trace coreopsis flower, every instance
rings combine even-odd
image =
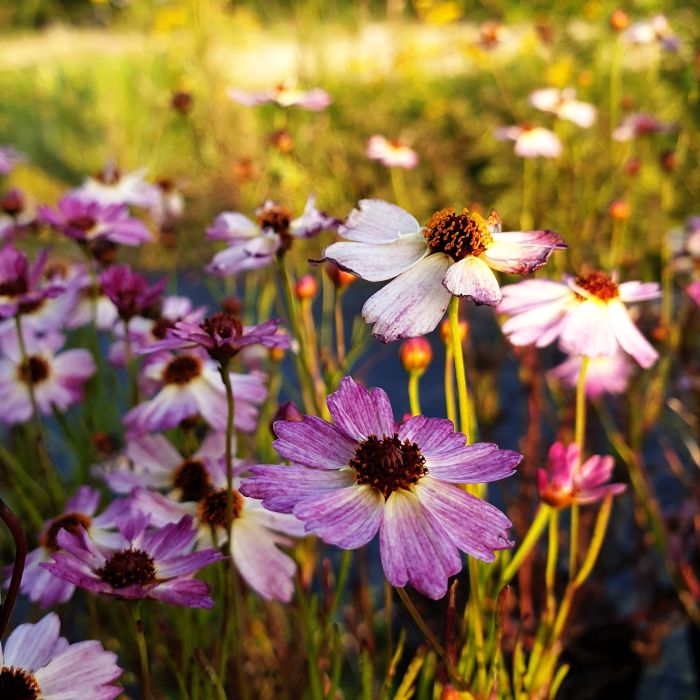
[[[28,554],[20,589],[32,602],[36,602],[43,608],[67,602],[72,596],[76,587],[71,583],[55,576],[39,565],[52,559],[53,555],[58,549],[57,535],[62,529],[74,533],[84,528],[98,547],[108,548],[116,543],[119,537],[115,531],[116,525],[116,517],[127,511],[130,506],[124,499],[113,501],[100,515],[95,515],[100,501],[99,491],[87,486],[81,486],[75,495],[67,500],[63,514],[45,522],[39,537],[39,546]]]
[[[85,245],[90,244],[98,240],[106,240],[118,244],[133,246],[152,240],[151,233],[142,221],[129,215],[128,207],[124,204],[105,204],[84,199],[73,194],[69,194],[60,199],[55,210],[45,206],[39,208],[39,215],[41,220],[69,238]]]
[[[17,188],[11,188],[0,197],[0,243],[10,242],[25,235],[36,221],[34,207],[29,205],[23,192]]]
[[[284,108],[297,106],[310,111],[322,111],[330,105],[332,100],[329,94],[321,88],[316,88],[306,91],[296,89],[292,83],[281,83],[270,89],[258,91],[246,91],[239,88],[232,88],[227,91],[228,96],[237,103],[247,106],[256,106],[268,103],[273,103]]]
[[[399,588],[408,584],[435,600],[446,594],[448,577],[462,570],[460,550],[484,561],[494,561],[494,551],[513,546],[506,533],[511,523],[497,508],[463,490],[457,484],[491,482],[511,475],[522,458],[518,453],[499,449],[496,445],[483,443],[466,445],[465,435],[455,432],[452,421],[416,416],[396,426],[387,394],[382,389],[367,390],[347,376],[327,401],[333,424],[311,415],[301,421],[276,421],[274,447],[291,465],[255,465],[241,485],[242,494],[262,500],[263,506],[278,512],[291,513],[304,522],[306,530],[339,547],[353,549],[365,545],[379,532],[381,559],[388,581]]]
[[[122,419],[130,437],[177,427],[182,421],[199,415],[216,430],[222,431],[226,430],[227,404],[225,387],[217,365],[200,348],[178,353],[158,352],[143,368],[141,374],[142,383],[147,390],[156,391],[155,395],[131,409]],[[234,411],[234,428],[244,432],[251,432],[257,428],[258,408],[266,399],[265,375],[259,372],[244,374],[229,372],[235,400]]]
[[[475,212],[444,209],[434,214],[426,226],[421,227],[415,218],[400,207],[378,200],[362,200],[338,231],[347,241],[334,243],[325,250],[324,258],[368,281],[393,280],[366,301],[362,313],[366,322],[374,324],[373,334],[383,342],[422,335],[433,330],[442,318],[452,295],[470,297],[478,304],[498,305],[501,299],[501,291],[492,269],[515,274],[530,273],[544,265],[554,249],[562,249],[567,247],[560,235],[548,230],[511,232],[502,232],[500,219],[494,210],[486,220]]]
[[[658,42],[665,50],[672,52],[678,51],[680,43],[678,38],[671,29],[667,19],[664,15],[657,15],[648,20],[640,21],[632,24],[622,33],[622,37],[630,43],[640,45],[646,45]]]
[[[528,98],[529,104],[542,111],[556,115],[558,118],[570,121],[583,128],[590,128],[596,119],[596,110],[594,106],[588,103],[576,100],[576,91],[571,88],[562,89],[554,88],[544,88],[532,92]]]
[[[63,291],[63,287],[55,284],[45,284],[42,275],[49,253],[44,249],[37,256],[32,266],[25,254],[15,249],[11,244],[7,244],[0,251],[0,319],[10,318],[30,311],[47,298],[57,296]]]
[[[515,142],[514,153],[518,156],[526,158],[534,158],[538,157],[553,158],[560,157],[562,150],[562,144],[557,135],[552,131],[542,127],[533,126],[528,124],[501,127],[495,130],[494,135],[497,140],[509,140]]]
[[[192,517],[184,516],[176,523],[169,524],[155,530],[148,530],[149,516],[133,511],[128,517],[118,519],[117,524],[120,539],[107,550],[97,545],[82,527],[75,534],[64,529],[55,536],[60,549],[54,555],[52,561],[41,565],[54,575],[93,593],[131,600],[147,598],[157,599],[170,604],[194,608],[211,608],[214,604],[209,594],[209,585],[192,577],[200,569],[225,557],[217,550],[213,548],[192,552],[197,533],[192,526]]]
[[[661,121],[652,115],[644,113],[634,113],[626,116],[613,132],[613,138],[618,141],[629,141],[643,136],[664,133],[668,133],[674,129],[675,125],[671,123],[666,123]]]
[[[13,146],[0,146],[0,175],[7,175],[20,163],[24,162],[26,158],[24,154],[18,151]]]
[[[624,352],[618,352],[610,356],[603,355],[590,358],[587,368],[584,383],[585,394],[588,398],[595,399],[605,394],[620,394],[626,391],[634,369]],[[577,355],[571,355],[566,361],[549,371],[549,375],[557,379],[570,388],[575,388],[577,385],[583,358]]]
[[[169,178],[160,178],[156,184],[159,190],[160,196],[156,204],[152,205],[150,209],[150,213],[157,226],[161,229],[171,226],[183,217],[185,202],[184,197],[178,188],[178,184]]]
[[[304,535],[304,525],[292,515],[273,512],[263,508],[259,500],[243,496],[239,490],[240,475],[248,466],[237,459],[234,463],[232,536],[229,551],[236,567],[247,584],[265,599],[275,599],[287,602],[291,599],[294,590],[293,577],[296,567],[293,559],[279,549],[279,545],[292,545],[290,538]],[[224,448],[224,435],[218,434],[207,448],[209,457],[190,458],[177,466],[166,476],[166,469],[162,467],[158,470],[159,478],[170,483],[160,487],[169,491],[169,496],[143,488],[133,491],[134,506],[150,514],[154,525],[159,526],[179,520],[185,513],[193,516],[198,533],[198,547],[210,546],[215,541],[219,543],[226,541],[227,476],[224,462],[221,458]],[[214,446],[218,446],[218,457],[211,453]]]
[[[404,142],[399,139],[388,139],[380,135],[372,135],[368,141],[366,153],[367,157],[373,160],[377,160],[387,167],[397,167],[407,169],[413,169],[418,165],[419,161],[418,154]]]
[[[73,349],[59,352],[66,340],[61,334],[54,332],[39,336],[28,330],[23,332],[28,358],[23,358],[17,334],[14,329],[9,329],[0,334],[0,422],[11,424],[21,423],[30,419],[33,411],[30,392],[31,385],[40,413],[51,416],[53,409],[64,410],[82,400],[86,382],[97,370],[91,353],[83,349]]]
[[[503,300],[496,312],[510,316],[503,325],[503,331],[515,346],[534,344],[538,347],[544,347],[558,338],[563,349],[569,353],[591,357],[616,355],[620,348],[634,357],[640,366],[648,368],[657,360],[658,354],[633,323],[625,304],[660,298],[661,291],[657,283],[632,281],[619,284],[602,272],[596,271],[574,277],[566,277],[563,283],[550,280],[529,280],[503,288]]]
[[[288,207],[267,200],[256,212],[256,222],[237,212],[225,212],[217,216],[213,226],[207,229],[207,238],[214,240],[222,240],[229,244],[228,248],[216,254],[207,268],[210,272],[221,275],[234,275],[240,272],[265,267],[273,261],[276,255],[283,253],[290,248],[294,240],[310,238],[325,230],[336,230],[339,224],[337,220],[318,210],[315,205],[315,198],[312,194],[307,201],[302,215],[293,219],[291,211]]]
[[[124,204],[149,209],[159,204],[160,192],[157,186],[145,180],[146,169],[140,169],[127,174],[123,173],[112,163],[108,163],[103,170],[94,177],[87,178],[83,185],[71,191],[70,195],[86,201],[97,202],[103,205]]]
[[[564,507],[573,503],[582,504],[591,503],[602,499],[609,493],[616,495],[626,490],[626,484],[618,483],[608,484],[615,463],[611,456],[592,455],[586,462],[581,462],[579,446],[574,443],[566,446],[561,442],[556,442],[549,448],[548,469],[538,469],[538,487],[541,499],[549,505],[558,508]]]
[[[153,286],[149,285],[148,280],[141,274],[133,271],[129,265],[112,265],[100,274],[100,286],[102,291],[116,306],[120,318],[127,321],[136,316],[159,311],[161,306],[161,295],[167,281],[164,277]]]
[[[4,647],[0,646],[0,697],[6,700],[96,700],[112,700],[121,694],[121,688],[114,684],[123,671],[117,664],[117,655],[104,649],[100,641],[92,640],[71,644],[60,635],[60,622],[56,613],[49,613],[35,624],[27,623],[18,626],[9,636]]]

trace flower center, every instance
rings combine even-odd
[[[73,218],[68,221],[68,225],[72,228],[76,228],[86,233],[94,228],[96,224],[96,220],[92,217],[88,215],[82,215]]]
[[[595,271],[586,275],[576,276],[575,284],[588,292],[592,295],[603,301],[608,301],[619,296],[619,289],[617,284],[605,274],[599,271]]]
[[[176,489],[180,489],[180,501],[199,501],[206,497],[212,489],[211,479],[202,461],[191,459],[183,462],[176,470],[173,479],[173,483]]]
[[[151,330],[152,335],[156,338],[160,340],[165,339],[167,332],[167,330],[174,327],[175,322],[172,320],[165,317],[160,317],[155,320],[154,324]]]
[[[227,493],[227,489],[218,489],[213,491],[200,501],[199,506],[199,518],[201,522],[214,527],[226,527]],[[234,488],[233,493],[233,518],[234,520],[241,515],[243,505],[243,498]]]
[[[35,700],[40,697],[42,691],[34,675],[21,668],[13,667],[5,667],[0,670],[0,697],[4,700]]]
[[[166,384],[173,384],[184,385],[189,383],[201,374],[202,370],[202,364],[200,359],[191,355],[182,355],[171,360],[165,368],[162,375],[162,381]]]
[[[372,435],[360,444],[349,464],[355,471],[355,480],[358,485],[367,484],[381,491],[387,499],[392,492],[401,489],[410,490],[411,486],[417,483],[428,471],[425,465],[425,460],[416,444],[406,440],[402,443],[396,434],[390,438],[385,437],[380,439]]]
[[[57,537],[58,533],[63,529],[75,535],[79,534],[81,529],[89,530],[92,522],[90,517],[78,512],[70,512],[58,517],[51,521],[50,525],[41,537],[40,544],[46,549],[53,552],[58,550]]]
[[[24,277],[17,277],[0,284],[0,296],[18,296],[27,292],[28,290],[28,280]]]
[[[457,213],[451,208],[439,210],[434,214],[423,231],[423,235],[433,253],[441,252],[449,255],[455,260],[460,260],[468,256],[478,256],[485,252],[493,241],[485,220],[478,214],[467,209],[463,209],[461,213]]]
[[[28,385],[35,385],[49,378],[50,370],[49,364],[42,358],[38,356],[31,356],[18,365],[18,374],[20,381]]]
[[[156,569],[154,559],[146,552],[136,549],[127,549],[114,553],[104,566],[96,571],[100,579],[115,589],[121,589],[133,585],[145,586],[156,582]]]
[[[243,327],[241,321],[233,315],[223,312],[219,312],[207,318],[202,322],[201,326],[204,331],[211,336],[223,339],[239,339],[243,332]]]
[[[271,205],[263,208],[258,211],[256,217],[258,225],[263,229],[268,228],[283,236],[288,235],[292,216],[290,209],[283,205]]]

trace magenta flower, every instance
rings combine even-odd
[[[40,565],[50,560],[58,549],[57,536],[62,529],[74,534],[83,528],[99,548],[108,548],[119,542],[119,535],[115,531],[116,525],[115,518],[129,509],[129,503],[123,500],[113,501],[107,509],[99,515],[95,516],[100,500],[100,495],[98,491],[87,486],[81,486],[75,495],[66,502],[64,512],[59,516],[45,523],[39,538],[40,546],[28,554],[21,584],[21,592],[44,608],[69,601],[76,587],[72,583],[54,576]]]
[[[423,335],[433,330],[442,318],[452,295],[470,297],[478,304],[497,305],[501,299],[501,291],[492,269],[515,274],[526,274],[538,269],[546,263],[553,250],[566,248],[563,238],[551,231],[501,232],[501,221],[494,210],[486,221],[478,214],[464,209],[460,214],[451,209],[444,209],[434,214],[426,226],[421,227],[415,218],[398,206],[378,200],[362,200],[338,231],[347,241],[334,243],[325,250],[324,260],[331,260],[343,269],[370,281],[393,280],[366,302],[361,313],[366,322],[374,323],[373,334],[383,342]]]
[[[54,408],[64,410],[82,400],[86,382],[97,370],[91,353],[83,349],[73,349],[58,353],[66,341],[62,335],[55,333],[37,336],[30,332],[23,333],[28,356],[25,361],[22,355],[15,329],[10,329],[0,334],[0,423],[13,424],[28,421],[33,413],[29,385],[33,386],[35,397],[41,414],[51,415]]]
[[[20,163],[24,162],[26,158],[23,153],[20,152],[11,146],[0,146],[0,175],[7,175]]]
[[[216,430],[222,431],[226,430],[227,404],[225,387],[217,365],[200,350],[192,350],[176,354],[168,352],[157,353],[142,369],[141,377],[146,391],[156,392],[154,396],[131,409],[122,419],[130,437],[177,427],[184,420],[200,416]],[[251,432],[257,428],[258,408],[266,399],[265,375],[259,372],[240,374],[229,372],[235,398],[234,415],[234,428],[244,432]]]
[[[562,151],[562,146],[558,136],[552,131],[542,127],[536,127],[529,124],[522,124],[497,128],[494,133],[496,140],[509,140],[515,142],[514,151],[515,155],[525,158],[543,157],[548,158],[558,158]]]
[[[141,169],[128,173],[123,173],[112,163],[108,163],[102,171],[94,177],[87,178],[83,185],[71,191],[71,196],[90,202],[96,202],[102,205],[127,205],[150,209],[159,206],[161,196],[159,188],[155,185],[145,180],[146,169]]]
[[[558,508],[564,507],[573,503],[582,504],[591,503],[602,499],[609,493],[616,495],[622,493],[626,488],[626,484],[618,483],[608,484],[615,463],[611,456],[594,455],[581,464],[578,444],[573,443],[567,447],[561,442],[555,442],[549,450],[548,470],[538,468],[538,487],[541,499],[549,505]]]
[[[60,285],[44,284],[42,278],[42,274],[48,258],[48,252],[44,250],[39,253],[33,265],[30,266],[27,256],[9,244],[0,250],[0,319],[8,318],[31,311],[45,299],[59,295],[63,289]]]
[[[700,306],[700,280],[695,280],[688,285],[685,290],[688,295],[695,304],[696,306]]]
[[[643,136],[662,133],[667,133],[671,131],[675,128],[674,124],[662,122],[652,115],[644,113],[637,113],[626,116],[619,125],[613,132],[613,138],[618,141],[629,141]]]
[[[124,204],[103,204],[83,199],[72,194],[68,194],[59,201],[55,211],[48,207],[39,207],[40,219],[68,237],[82,243],[89,243],[99,240],[107,240],[117,244],[136,246],[153,239],[151,233],[141,220],[129,216],[128,207]]]
[[[234,275],[240,272],[265,267],[273,261],[276,255],[283,253],[290,248],[294,240],[310,238],[325,230],[336,230],[340,222],[318,210],[315,205],[315,198],[312,194],[308,199],[303,214],[296,218],[292,218],[291,210],[287,207],[268,200],[256,211],[256,222],[237,212],[224,212],[217,217],[213,226],[207,229],[207,238],[214,240],[223,240],[229,244],[228,248],[216,254],[207,268],[210,272],[220,275]]]
[[[379,531],[381,559],[388,581],[400,588],[409,583],[426,595],[437,600],[446,594],[448,577],[462,570],[460,550],[484,561],[494,561],[494,551],[512,546],[506,531],[512,524],[498,509],[466,492],[456,484],[496,481],[512,474],[522,455],[484,443],[465,445],[465,435],[455,432],[451,421],[416,416],[396,426],[387,394],[382,389],[367,390],[346,376],[337,391],[328,397],[328,406],[334,424],[309,415],[302,421],[277,421],[273,427],[278,438],[273,446],[291,465],[263,465],[251,467],[251,476],[241,483],[242,494],[261,499],[264,507],[284,513],[291,513],[304,522],[306,530],[339,547],[353,549],[367,544]]]
[[[380,135],[372,135],[369,140],[367,146],[366,154],[368,158],[379,161],[383,165],[387,167],[397,167],[407,169],[413,169],[418,165],[419,161],[418,154],[400,139],[388,139]]]
[[[82,527],[75,534],[61,529],[56,538],[61,549],[54,554],[53,561],[41,565],[55,576],[94,593],[130,600],[152,598],[174,605],[196,608],[211,608],[214,604],[209,595],[209,585],[193,578],[194,573],[205,566],[225,558],[217,549],[209,549],[191,552],[197,534],[192,528],[192,518],[183,516],[177,523],[166,525],[154,531],[147,531],[149,517],[139,513],[133,513],[127,518],[120,518],[116,523],[121,535],[120,542],[106,551],[97,545]]]
[[[585,394],[588,398],[595,399],[605,394],[621,394],[627,390],[633,371],[633,367],[625,353],[619,352],[611,356],[604,355],[590,358],[585,376],[584,385]],[[568,359],[548,372],[550,376],[554,377],[570,388],[575,388],[577,385],[583,358],[577,355],[571,355]]]
[[[299,90],[290,84],[284,83],[278,85],[271,89],[259,91],[247,91],[237,88],[232,88],[227,91],[228,96],[236,102],[245,106],[256,106],[268,103],[273,103],[284,108],[295,106],[311,111],[321,111],[327,108],[332,101],[330,95],[324,90],[320,88],[315,88],[307,91]]]
[[[102,292],[114,303],[121,318],[128,321],[135,316],[159,313],[161,305],[161,296],[167,281],[165,277],[151,287],[147,279],[142,275],[133,271],[129,265],[112,265],[100,274],[100,283]]]
[[[8,700],[112,700],[121,694],[121,688],[113,684],[123,672],[117,664],[117,655],[104,649],[99,641],[87,641],[71,644],[60,635],[60,622],[56,613],[50,613],[35,624],[26,623],[18,626],[9,636],[4,646],[0,648],[0,697]]]
[[[640,366],[647,368],[654,364],[659,355],[635,326],[624,304],[659,298],[661,292],[657,283],[627,282],[619,284],[603,273],[596,271],[560,282],[548,280],[529,280],[504,288],[502,302],[496,312],[510,316],[503,325],[503,331],[514,345],[520,346],[534,343],[539,347],[544,347],[559,338],[563,349],[569,353],[591,357],[616,355],[620,347],[635,358]]]

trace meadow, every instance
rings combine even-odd
[[[222,1],[41,2],[0,4],[0,516],[7,527],[0,534],[0,698],[292,699],[693,698],[700,692],[699,424],[700,390],[699,44],[697,7],[678,3],[565,2],[557,5],[439,1],[226,3]]]

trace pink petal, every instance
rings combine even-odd
[[[636,327],[623,304],[618,301],[613,301],[608,306],[610,321],[616,337],[623,349],[632,356],[642,368],[649,368],[656,362],[659,356],[657,352]]]
[[[359,441],[364,440],[371,435],[378,436],[393,436],[395,432],[393,413],[388,396],[383,390],[377,388],[370,391],[358,384],[350,377],[345,377],[341,382],[337,391],[328,396],[327,403],[331,415],[337,427],[349,436]]]
[[[357,447],[357,442],[349,437],[334,425],[314,416],[305,416],[303,421],[276,421],[273,427],[278,439],[272,444],[280,455],[293,462],[306,466],[322,469],[339,469],[347,465],[354,455]]]

